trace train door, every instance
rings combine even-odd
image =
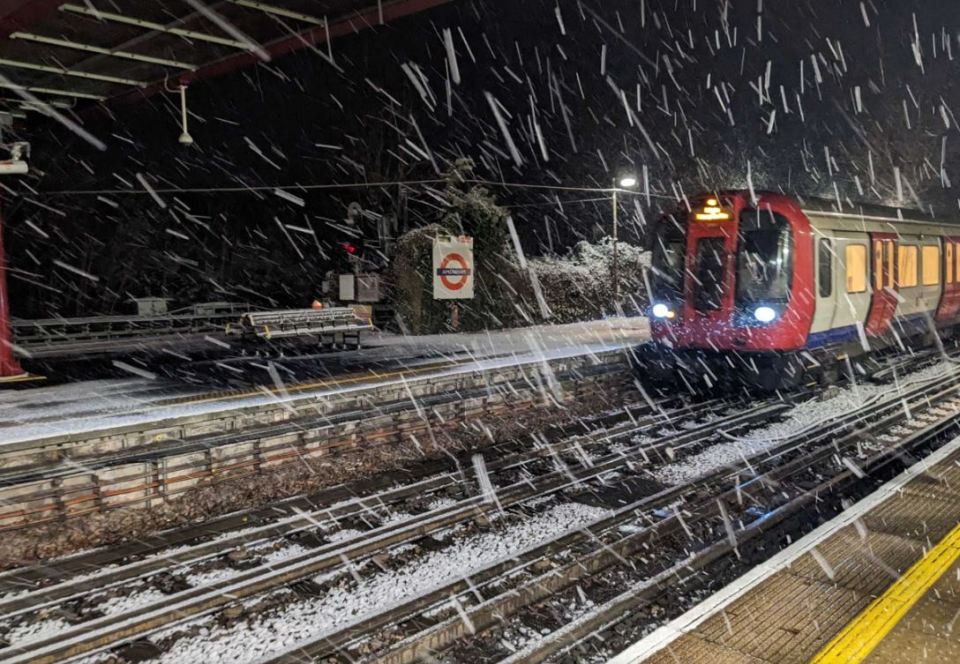
[[[902,319],[910,319],[921,313],[924,309],[919,269],[920,261],[920,248],[921,244],[918,237],[901,236],[897,248],[897,268],[896,277],[897,289],[901,298],[897,313]]]
[[[837,293],[832,329],[842,334],[842,338],[856,338],[858,334],[857,327],[865,325],[870,307],[871,299],[869,284],[869,266],[870,260],[869,235],[864,233],[835,232],[835,251],[838,264],[838,277],[835,284]]]
[[[960,238],[952,237],[943,239],[943,289],[939,305],[936,314],[936,321],[941,322],[947,322],[957,317],[960,312]]]
[[[836,307],[837,291],[837,268],[839,264],[836,257],[835,246],[835,241],[832,231],[827,230],[816,234],[814,238],[815,270],[815,291],[816,305],[810,332],[812,335],[826,332],[832,328]]]
[[[887,331],[897,309],[899,297],[896,292],[895,273],[895,259],[896,237],[895,233],[871,233],[872,253],[872,289],[870,309],[865,327],[866,334],[870,336],[878,336]]]
[[[732,315],[733,298],[732,285],[733,245],[736,235],[725,226],[713,226],[709,227],[691,226],[688,231],[687,245],[688,249],[685,291],[684,319],[690,325],[702,326],[704,330],[716,331],[722,328]]]

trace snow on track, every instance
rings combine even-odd
[[[256,660],[263,656],[292,646],[300,640],[325,632],[334,632],[455,581],[497,562],[510,559],[525,551],[569,532],[581,529],[609,515],[608,510],[573,503],[558,505],[519,524],[462,539],[452,538],[446,548],[419,556],[398,570],[362,578],[360,582],[334,586],[325,596],[295,601],[278,610],[228,628],[218,626],[214,619],[206,619],[199,623],[200,636],[184,636],[155,661],[160,663],[200,662],[237,664]]]
[[[959,370],[958,365],[948,360],[905,376],[898,384],[889,385],[863,384],[851,385],[842,389],[834,396],[823,400],[811,399],[794,407],[785,420],[757,430],[731,441],[714,445],[699,453],[682,461],[665,466],[653,472],[657,479],[668,484],[677,485],[691,482],[705,474],[775,447],[786,439],[858,410],[878,400],[890,398],[918,383],[943,378]]]

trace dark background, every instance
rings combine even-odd
[[[951,180],[960,180],[960,137],[957,124],[960,5],[947,1],[840,1],[574,0],[463,1],[335,41],[333,66],[309,50],[189,88],[192,147],[179,146],[179,99],[170,93],[131,104],[77,107],[74,117],[109,146],[103,153],[43,116],[32,115],[16,131],[33,145],[32,174],[3,180],[12,310],[19,317],[105,313],[128,310],[130,296],[164,295],[185,303],[208,300],[244,300],[259,304],[304,306],[315,296],[323,273],[337,266],[348,204],[357,202],[368,212],[358,231],[373,241],[378,214],[394,214],[407,229],[431,221],[443,210],[442,185],[296,191],[303,208],[266,191],[163,193],[166,209],[142,191],[138,172],[157,189],[306,185],[435,179],[461,156],[474,160],[478,177],[496,181],[576,187],[607,187],[619,171],[649,169],[653,199],[626,196],[621,211],[627,239],[637,242],[657,210],[702,190],[749,186],[756,188],[932,209],[944,220],[956,216],[958,201]],[[493,188],[500,202],[510,207],[528,253],[562,252],[579,239],[596,239],[611,219],[606,195],[580,191]],[[453,28],[462,82],[452,86],[448,109],[442,28]],[[523,163],[514,163],[485,93],[501,104]],[[401,67],[419,66],[436,102],[426,103]],[[533,126],[539,124],[549,159],[544,160]],[[900,168],[903,200],[898,201],[894,169]],[[65,190],[105,191],[98,195],[61,194]],[[428,150],[433,160],[423,158],[409,144]],[[53,263],[76,267],[96,281]],[[314,229],[314,237],[288,226]],[[367,257],[381,261],[371,245]]]

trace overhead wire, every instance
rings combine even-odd
[[[157,194],[245,193],[283,191],[304,191],[372,188],[398,186],[412,188],[423,186],[449,183],[447,179],[426,179],[418,180],[383,181],[369,182],[262,185],[209,187],[160,187],[148,189],[83,189],[46,191],[38,192],[38,196],[93,196],[150,195],[151,191]],[[496,181],[470,178],[461,181],[466,184],[517,189],[590,193],[614,193],[641,196],[675,201],[674,197],[636,189],[555,185]]]

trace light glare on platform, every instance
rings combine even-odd
[[[631,188],[637,185],[637,181],[636,177],[630,176],[626,176],[621,178],[619,182],[619,186],[623,188]]]

